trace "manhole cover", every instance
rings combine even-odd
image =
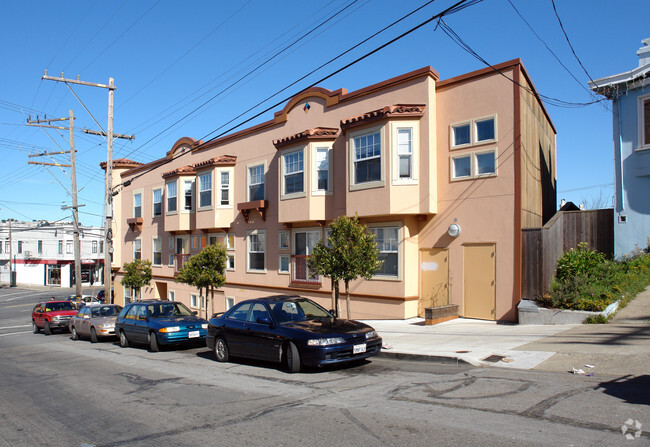
[[[491,355],[483,359],[483,361],[495,363],[501,361],[506,356],[496,355]]]

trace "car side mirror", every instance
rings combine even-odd
[[[336,314],[334,310],[332,309],[330,309],[329,312],[332,317],[336,318]]]
[[[84,315],[83,318],[86,319],[90,319],[90,316],[88,315]]]
[[[273,325],[272,324],[271,320],[267,317],[258,317],[256,321],[259,324],[264,324],[269,326]]]
[[[196,316],[198,313],[197,311],[192,311],[192,314]]]

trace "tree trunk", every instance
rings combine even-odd
[[[336,309],[336,300],[335,281],[333,277],[331,279],[331,307],[330,309],[335,311]]]
[[[339,281],[337,280],[334,285],[335,285],[335,308],[336,318],[340,318],[341,313],[340,304],[340,296],[339,285]]]
[[[345,280],[346,303],[347,319],[349,319],[351,318],[350,309],[350,299],[349,284],[349,280]]]

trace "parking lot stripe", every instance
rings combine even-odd
[[[12,335],[16,335],[21,334],[30,333],[30,331],[23,331],[21,332],[17,332],[4,334],[0,334],[0,337],[5,336]]]

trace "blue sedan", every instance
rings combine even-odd
[[[207,320],[199,317],[182,303],[166,301],[141,301],[127,304],[117,317],[115,329],[121,347],[127,347],[131,343],[147,344],[152,352],[159,351],[160,346],[190,342],[201,342],[206,338],[208,324]]]
[[[215,315],[209,321],[206,343],[220,362],[228,361],[230,356],[247,358],[284,363],[290,372],[299,372],[302,366],[319,366],[359,360],[380,354],[382,341],[373,328],[358,321],[335,318],[332,314],[316,303],[308,299],[300,297],[278,296],[242,301],[225,313]]]

